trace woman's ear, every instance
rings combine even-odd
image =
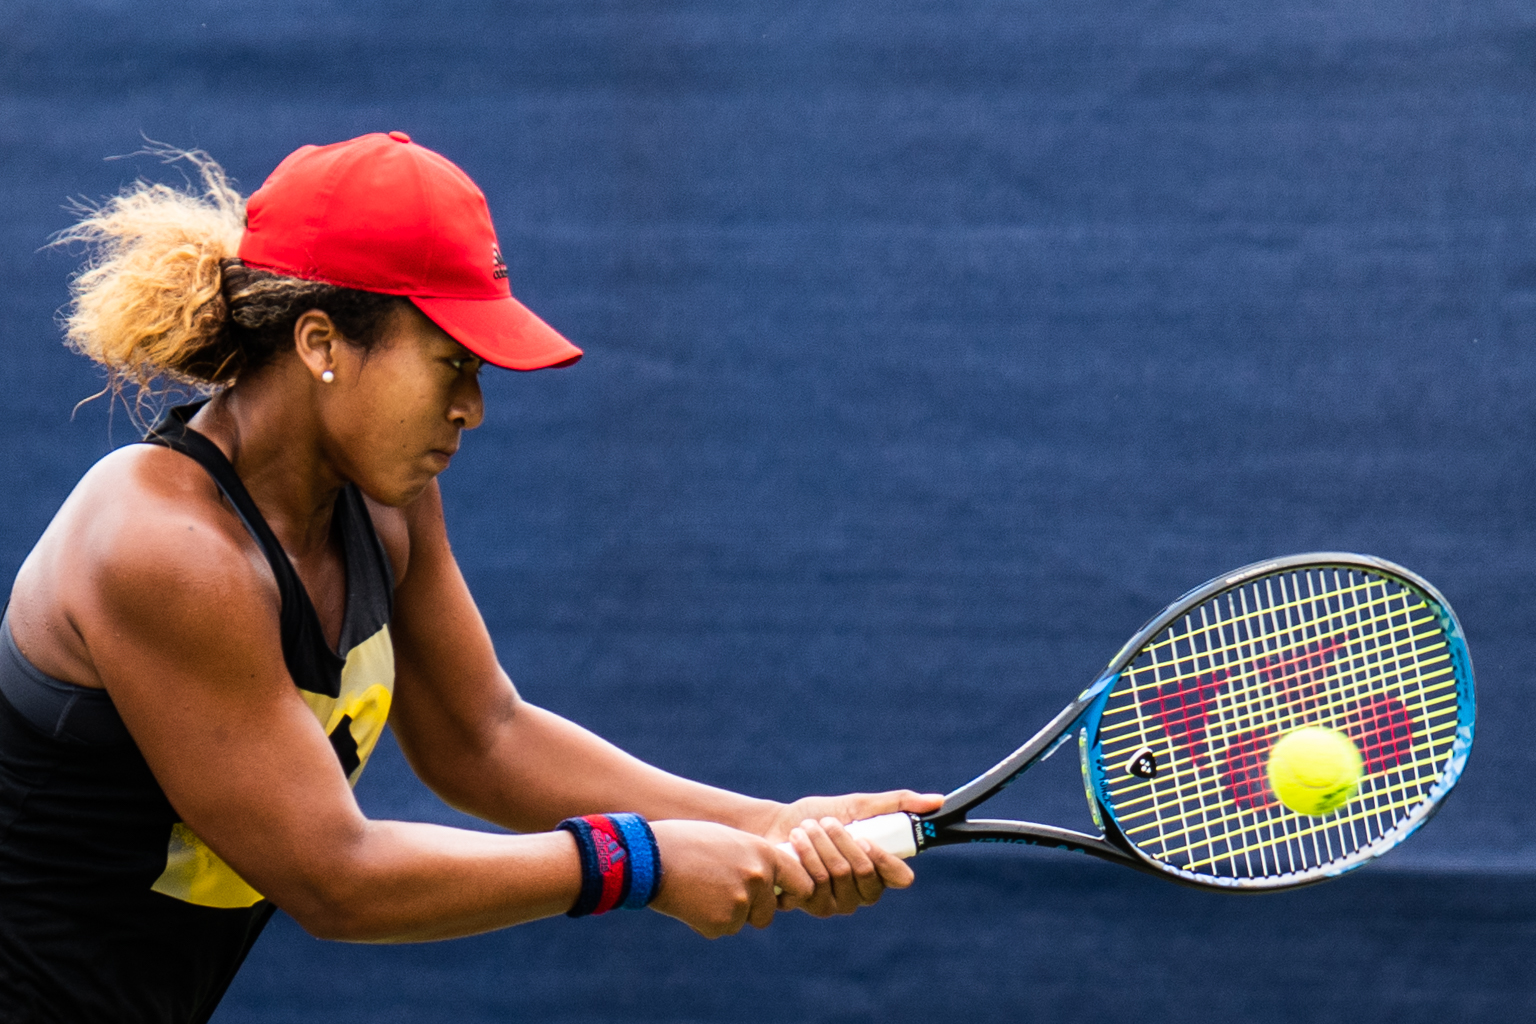
[[[343,339],[338,328],[327,313],[318,309],[312,309],[300,315],[294,325],[295,348],[298,355],[316,381],[328,383],[335,378],[337,350]]]

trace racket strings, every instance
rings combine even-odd
[[[1239,810],[1257,807],[1273,807],[1276,803],[1268,792],[1263,770],[1269,745],[1278,731],[1260,728],[1231,735],[1224,756],[1222,779],[1228,796]],[[1236,816],[1231,811],[1214,817],[1207,806],[1198,823],[1207,826],[1206,835],[1194,835],[1196,843],[1215,829],[1228,833]],[[1239,854],[1251,853],[1273,843],[1275,836],[1263,835],[1236,850],[1222,850],[1219,844],[1214,844],[1216,853],[1229,852]],[[1326,842],[1320,845],[1315,834],[1310,837],[1314,860],[1332,855],[1337,844]],[[1367,810],[1382,810],[1381,801],[1368,798],[1360,805]],[[1275,865],[1265,859],[1255,869],[1263,872],[1274,870]],[[1293,848],[1269,851],[1276,856],[1298,852]],[[1240,713],[1233,713],[1234,728],[1245,724]],[[1309,724],[1326,715],[1314,714],[1307,717],[1303,724]],[[1169,854],[1187,852],[1176,847],[1164,851]],[[1353,832],[1358,836],[1361,831],[1356,827]],[[1289,865],[1282,863],[1278,866],[1283,869]],[[1204,866],[1197,862],[1192,867]]]
[[[1228,793],[1239,806],[1270,805],[1275,803],[1262,788],[1262,777],[1260,773],[1271,737],[1268,731],[1255,730],[1231,736],[1225,756],[1223,781]],[[1234,778],[1253,784],[1253,789],[1239,791]],[[1231,813],[1221,816],[1215,824],[1230,825]],[[1231,715],[1235,727],[1243,725],[1241,713]],[[1213,824],[1207,812],[1203,817],[1205,824]],[[1263,794],[1257,799],[1253,798],[1255,793]],[[1272,837],[1261,837],[1261,843]],[[1238,767],[1233,766],[1234,761],[1238,762]]]
[[[1311,568],[1266,576],[1206,601],[1152,639],[1125,670],[1102,715],[1097,741],[1108,801],[1124,835],[1142,851],[1170,866],[1205,876],[1236,879],[1282,876],[1364,856],[1425,803],[1450,758],[1460,722],[1459,680],[1437,610],[1415,589],[1362,570]],[[1300,815],[1281,805],[1267,783],[1268,751],[1281,736],[1304,725],[1320,725],[1343,732],[1361,749],[1365,775],[1353,799],[1332,814],[1319,817]],[[1159,767],[1149,779],[1127,767],[1148,751]]]

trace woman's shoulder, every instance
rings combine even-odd
[[[159,445],[135,444],[122,447],[102,458],[83,477],[60,510],[54,524],[76,537],[76,549],[101,561],[132,564],[148,554],[178,563],[212,555],[246,560],[248,555],[260,555],[259,548],[207,472],[192,459]]]
[[[104,631],[158,630],[157,622],[184,628],[198,619],[233,621],[268,618],[259,609],[269,608],[274,622],[279,599],[276,581],[260,550],[203,469],[184,456],[158,446],[130,445],[106,455],[82,477],[17,573],[9,616],[18,643],[43,672],[86,685],[100,685],[91,665],[92,638]]]

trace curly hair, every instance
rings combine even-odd
[[[54,237],[54,245],[83,244],[88,252],[85,266],[71,280],[71,303],[63,322],[67,345],[106,368],[110,389],[117,391],[130,384],[146,392],[162,381],[208,391],[224,388],[292,346],[294,322],[307,310],[324,310],[347,338],[364,347],[374,344],[383,317],[401,298],[283,276],[244,266],[236,256],[245,221],[245,201],[219,165],[204,152],[155,147],[145,151],[169,163],[184,161],[196,170],[198,182],[181,189],[139,180],[99,205],[77,207],[82,219]]]

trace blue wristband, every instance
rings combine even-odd
[[[630,877],[627,893],[621,905],[627,909],[643,909],[655,898],[661,879],[659,853],[652,830],[646,820],[638,814],[621,813],[609,815],[610,820],[619,828],[628,851]]]
[[[654,899],[661,882],[659,851],[652,831],[643,817],[632,812],[605,815],[596,814],[563,820],[556,828],[571,833],[577,844],[582,873],[582,885],[576,901],[567,913],[573,917],[601,914],[616,908],[641,909]]]

